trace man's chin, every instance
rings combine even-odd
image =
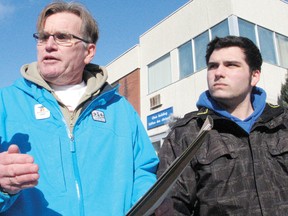
[[[212,98],[220,100],[225,100],[229,99],[229,95],[228,95],[224,92],[217,92],[215,93],[215,92],[211,94],[210,92]]]
[[[222,95],[218,94],[215,94],[217,95],[211,95],[212,98],[217,102],[221,103],[225,103],[230,100],[232,100],[230,99],[232,98],[227,95],[220,94]]]
[[[52,82],[53,80],[57,80],[59,76],[59,73],[58,73],[54,71],[43,71],[45,72],[41,72],[40,74],[43,79],[48,82]]]

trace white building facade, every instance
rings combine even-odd
[[[216,36],[237,35],[248,37],[255,42],[261,51],[264,62],[262,68],[261,79],[258,85],[266,90],[268,102],[276,104],[280,95],[281,85],[285,82],[288,66],[288,1],[280,0],[192,0],[183,6],[139,37],[139,43],[107,65],[109,83],[116,83],[124,77],[136,70],[140,70],[140,105],[141,109],[140,116],[157,151],[169,130],[167,122],[170,116],[183,117],[186,113],[196,110],[196,103],[200,94],[207,89],[205,55],[207,43]]]

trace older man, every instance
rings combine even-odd
[[[96,22],[90,14],[82,5],[75,3],[56,2],[46,6],[39,16],[37,27],[38,32],[33,35],[37,42],[38,62],[24,65],[21,70],[23,78],[17,81],[11,86],[1,90],[0,101],[0,114],[1,118],[0,129],[1,148],[0,159],[0,209],[1,215],[22,216],[39,215],[89,215],[124,215],[129,209],[150,187],[156,180],[156,170],[158,159],[151,143],[137,114],[130,104],[121,96],[106,82],[107,73],[104,68],[90,63],[94,56],[98,37],[98,28]]]

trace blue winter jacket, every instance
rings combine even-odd
[[[82,104],[82,109],[72,128],[68,124],[52,91],[47,85],[41,86],[44,81],[35,74],[36,67],[34,63],[25,67],[22,72],[25,77],[18,80],[11,86],[0,90],[0,130],[1,152],[6,151],[11,144],[17,144],[22,153],[26,153],[34,157],[35,163],[39,165],[39,172],[40,176],[39,183],[35,188],[26,189],[13,196],[8,195],[0,192],[0,215],[20,216],[77,216],[123,216],[136,201],[149,189],[156,180],[155,174],[158,162],[154,149],[136,112],[128,102],[106,83],[102,76],[105,72],[102,67],[96,71],[85,71],[89,74],[87,81],[87,89],[91,88],[95,90]],[[89,80],[91,77],[95,80],[103,79],[100,86],[95,89],[95,85],[90,88]],[[30,75],[25,74],[30,71]]]

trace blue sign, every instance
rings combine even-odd
[[[169,118],[172,113],[173,115],[173,107],[171,107],[166,109],[151,115],[147,116],[147,128],[148,130],[162,125],[166,124],[166,123]]]

